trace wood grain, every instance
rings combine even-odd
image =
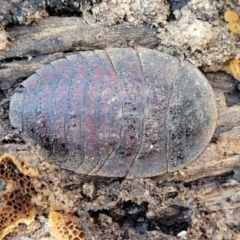
[[[85,50],[102,49],[108,47],[125,47],[137,45],[152,48],[158,44],[158,40],[153,29],[145,25],[136,26],[132,25],[124,24],[106,28],[96,24],[88,25],[81,19],[73,17],[71,18],[67,18],[49,17],[38,24],[33,26],[15,26],[7,31],[11,44],[9,48],[5,51],[0,52],[0,88],[4,90],[8,89],[14,81],[23,79],[33,74],[35,70],[50,62],[63,57],[71,53]]]

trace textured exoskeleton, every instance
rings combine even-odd
[[[10,118],[12,126],[20,129],[51,152],[51,158],[62,167],[83,174],[111,177],[127,177],[131,178],[156,176],[166,172],[172,172],[185,166],[195,159],[204,149],[210,141],[215,129],[217,114],[217,107],[212,89],[208,82],[201,72],[191,64],[160,52],[144,48],[132,49],[125,49],[111,48],[109,49],[83,52],[55,61],[41,69],[22,83],[22,92],[13,94],[10,105]]]

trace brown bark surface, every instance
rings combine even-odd
[[[139,45],[150,48],[155,48],[159,46],[160,42],[156,35],[155,29],[143,24],[136,25],[128,24],[123,24],[107,27],[96,24],[87,24],[80,18],[68,18],[50,17],[40,21],[37,25],[25,26],[14,26],[6,30],[8,35],[8,43],[6,49],[0,52],[0,154],[11,153],[27,168],[38,169],[39,175],[34,181],[38,194],[32,200],[36,206],[37,216],[32,224],[18,227],[3,239],[49,239],[55,239],[48,227],[48,214],[52,210],[68,213],[79,218],[79,225],[88,239],[179,239],[176,235],[183,234],[182,239],[224,239],[229,240],[240,239],[240,182],[240,108],[239,83],[229,75],[223,72],[204,72],[213,88],[218,106],[218,120],[216,130],[212,139],[205,151],[192,163],[183,169],[173,173],[169,173],[153,178],[129,180],[82,176],[59,168],[53,164],[51,160],[39,146],[33,146],[25,143],[20,133],[10,127],[8,115],[9,101],[12,94],[18,90],[20,83],[42,66],[50,62],[76,52],[83,50],[103,49],[107,47],[134,47]],[[5,183],[0,182],[0,191],[4,191]]]

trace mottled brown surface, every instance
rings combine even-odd
[[[188,63],[150,49],[140,47],[135,50],[130,48],[108,48],[103,51],[99,50],[83,52],[51,63],[42,68],[21,84],[21,92],[15,93],[11,98],[9,114],[11,125],[20,130],[30,138],[48,150],[55,163],[66,169],[71,170],[77,173],[95,176],[136,178],[158,176],[166,172],[174,172],[189,164],[199,156],[210,141],[215,130],[217,118],[217,110],[215,98],[211,87],[207,80],[198,69]]]
[[[0,22],[5,26],[4,38],[6,51],[1,51],[0,76],[0,127],[1,153],[10,152],[24,159],[24,166],[40,170],[37,186],[40,197],[32,199],[37,207],[37,218],[28,226],[22,225],[5,238],[10,240],[51,239],[48,221],[49,210],[61,211],[81,218],[79,223],[88,239],[167,239],[171,240],[178,239],[177,234],[183,234],[182,239],[204,239],[235,240],[240,239],[239,197],[240,191],[240,132],[239,83],[223,72],[214,73],[209,70],[218,70],[228,60],[239,55],[239,36],[231,40],[223,15],[226,10],[240,11],[237,1],[210,1],[205,0],[179,1],[180,5],[168,5],[178,1],[157,1],[149,7],[147,0],[142,7],[134,1],[128,4],[118,0],[110,4],[104,1],[85,5],[81,13],[86,24],[77,29],[88,29],[84,32],[85,38],[88,31],[91,37],[84,41],[80,31],[69,29],[68,24],[82,25],[81,18],[77,21],[72,18],[47,18],[43,21],[39,20],[43,15],[37,13],[37,20],[32,22],[36,26],[14,26],[15,23],[26,24],[28,17],[20,18],[21,22],[15,21],[19,13],[30,13],[29,11],[9,13],[7,5],[11,5],[14,1],[4,1],[4,19]],[[214,89],[219,115],[216,131],[212,140],[203,153],[192,163],[178,172],[165,174],[156,178],[138,179],[133,180],[108,178],[95,178],[78,175],[71,172],[57,168],[40,148],[27,145],[20,134],[9,126],[8,112],[10,95],[19,90],[20,83],[43,65],[82,49],[103,48],[107,46],[134,46],[142,41],[141,46],[159,49],[164,52],[183,57],[208,72],[206,75]],[[48,14],[56,14],[63,16],[71,1],[62,2],[58,4],[64,11],[53,11],[44,6]],[[142,22],[149,25],[135,34],[134,29],[142,29]],[[57,32],[46,31],[48,23],[51,30],[55,25]],[[17,9],[22,9],[22,1],[15,1],[15,6],[21,6]],[[94,29],[103,29],[99,38],[96,30],[92,35]],[[33,45],[37,41],[36,37],[42,40],[41,44]],[[139,28],[129,26],[130,23],[136,24]],[[34,7],[37,1],[30,1]],[[5,31],[10,37],[6,40]],[[0,188],[3,189],[5,185],[1,183]],[[95,22],[101,25],[90,25]],[[78,40],[73,46],[74,39]],[[177,6],[177,11],[172,10]],[[58,41],[59,36],[62,40]]]
[[[136,26],[132,25],[118,25],[107,28],[105,28],[96,24],[87,25],[81,18],[63,18],[51,17],[41,21],[41,24],[27,27],[17,26],[10,29],[9,28],[8,35],[11,40],[11,46],[5,51],[0,52],[1,67],[0,72],[1,79],[0,84],[1,89],[6,90],[18,79],[25,78],[44,65],[69,54],[68,52],[74,52],[84,50],[103,49],[107,47],[126,47],[130,45],[139,45],[151,48],[159,43],[154,31],[147,26],[143,25]]]

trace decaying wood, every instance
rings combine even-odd
[[[0,72],[1,78],[0,87],[2,90],[6,90],[10,88],[12,84],[16,82],[16,80],[21,79],[19,80],[26,78],[32,74],[34,73],[34,71],[40,68],[44,65],[48,63],[63,57],[66,55],[64,53],[60,52],[60,53],[38,56],[28,60],[22,59],[24,60],[17,61],[17,60],[0,64],[1,67]]]
[[[207,79],[208,79],[210,83],[213,88],[222,90],[222,92],[224,92],[228,93],[234,90],[235,86],[235,82],[233,80],[229,75],[229,74],[222,72],[218,72],[214,73],[213,72],[209,73],[206,73],[205,75]]]
[[[151,48],[158,44],[158,40],[153,29],[145,25],[140,26],[128,25],[119,25],[107,28],[96,24],[88,25],[84,23],[84,21],[78,18],[63,18],[51,17],[44,20],[36,26],[20,26],[12,28],[7,32],[11,41],[11,45],[8,50],[0,53],[0,60],[7,60],[8,62],[2,62],[0,66],[0,73],[1,79],[0,84],[0,88],[7,89],[17,79],[25,78],[33,73],[37,69],[43,65],[66,55],[62,52],[71,52],[83,50],[102,49],[108,47],[126,47],[130,45],[139,45]],[[13,61],[9,62],[12,58]]]
[[[148,47],[154,47],[158,42],[158,40],[153,29],[145,25],[140,26],[130,25],[117,25],[112,27],[106,28],[97,24],[86,25],[84,21],[78,18],[63,18],[51,17],[44,20],[40,23],[38,25],[26,27],[21,26],[13,28],[7,32],[12,43],[11,47],[1,55],[0,60],[18,57],[34,56],[42,54],[48,54],[65,51],[74,51],[87,50],[100,49],[112,46],[121,47],[119,46],[125,47],[132,44],[142,45]]]
[[[240,144],[240,106],[236,105],[228,106],[227,101],[227,96],[236,90],[237,84],[227,73],[205,73],[214,90],[218,107],[218,120],[216,130],[212,141],[201,155],[192,163],[178,172],[165,174],[151,179],[129,180],[118,180],[114,179],[100,183],[93,178],[82,176],[73,176],[69,173],[53,170],[48,163],[44,161],[44,179],[49,178],[53,188],[59,186],[71,196],[71,194],[81,195],[81,203],[78,210],[79,215],[86,216],[92,212],[99,214],[99,225],[102,220],[102,228],[110,228],[108,223],[112,226],[121,219],[125,217],[122,208],[123,202],[132,202],[140,205],[147,202],[148,206],[146,215],[149,221],[158,221],[163,222],[167,219],[166,226],[172,226],[169,219],[181,221],[188,218],[190,239],[239,239],[239,231],[236,226],[240,224],[239,215],[240,183]],[[0,57],[2,61],[0,67],[0,88],[5,91],[18,81],[27,77],[43,65],[64,56],[70,52],[103,48],[112,46],[123,47],[136,44],[151,48],[157,45],[158,41],[153,30],[145,26],[133,26],[123,25],[107,28],[96,25],[85,25],[81,20],[73,18],[50,18],[43,21],[38,25],[29,27],[14,27],[8,31],[11,45],[7,51],[1,53]],[[0,147],[0,153],[11,152],[23,155],[27,153],[28,157],[33,153],[39,152],[37,148],[30,151],[26,145],[3,143]],[[141,235],[139,239],[178,239],[172,236],[163,234],[159,231],[149,231]],[[94,228],[94,223],[85,219],[86,226]],[[129,229],[129,236],[136,236],[135,230]],[[35,166],[39,166],[40,157],[36,157]],[[99,234],[97,231],[91,235]],[[42,154],[42,158],[47,157]]]

